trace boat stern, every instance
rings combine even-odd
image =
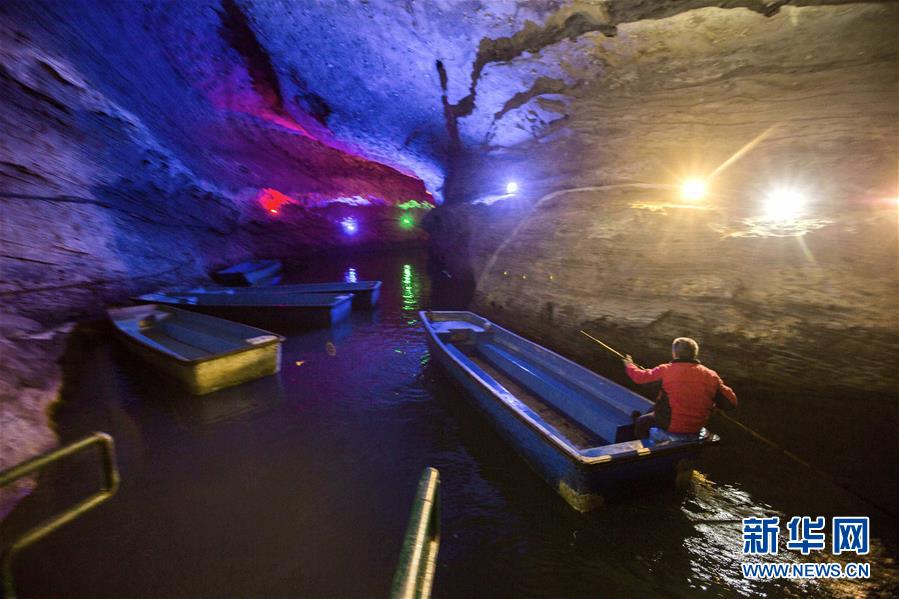
[[[582,492],[572,487],[564,480],[560,480],[557,487],[558,494],[574,509],[579,512],[584,513],[600,509],[605,503],[605,499],[603,495],[595,492]]]
[[[355,294],[345,294],[337,296],[337,300],[330,308],[330,324],[333,325],[345,320],[350,314],[355,300]]]
[[[193,395],[204,395],[225,388],[278,373],[281,365],[281,338],[275,337],[276,341],[271,341],[246,350],[187,365],[181,378]]]

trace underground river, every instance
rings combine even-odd
[[[63,443],[100,429],[114,436],[123,483],[116,497],[22,553],[15,567],[21,597],[385,597],[389,591],[418,478],[427,465],[439,469],[442,485],[442,535],[434,588],[434,597],[514,596],[730,596],[762,593],[777,596],[844,596],[865,587],[822,582],[750,582],[740,575],[741,518],[754,515],[841,515],[871,512],[871,507],[797,466],[717,418],[711,421],[724,442],[704,455],[689,489],[669,489],[618,501],[586,516],[576,513],[526,466],[430,362],[417,309],[458,307],[463,300],[451,277],[429,271],[425,253],[410,251],[379,255],[347,256],[288,273],[288,282],[349,278],[383,280],[381,305],[375,312],[356,312],[341,326],[294,335],[285,342],[281,374],[199,398],[189,396],[128,356],[101,327],[82,335],[66,358],[67,382],[55,419]],[[89,492],[97,482],[93,454],[49,471],[0,529],[2,541]],[[886,531],[896,522],[874,520],[874,548],[868,557],[882,593],[895,589],[894,551]],[[777,561],[810,561],[782,549]]]

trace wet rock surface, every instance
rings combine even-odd
[[[721,210],[668,204],[662,192],[612,186],[565,193],[535,208],[518,199],[506,205],[452,207],[433,215],[441,231],[467,230],[476,283],[475,306],[537,339],[552,339],[582,356],[597,351],[577,335],[579,328],[591,331],[647,363],[667,360],[670,341],[680,335],[696,336],[711,361],[730,376],[776,388],[804,389],[810,392],[895,393],[896,385],[897,326],[895,307],[895,213],[888,211],[850,215],[800,235],[773,236],[753,230]],[[444,260],[453,265],[453,252],[445,253]],[[486,222],[508,225],[485,228]]]
[[[55,444],[56,438],[48,424],[51,410],[58,397],[62,383],[62,373],[57,363],[65,351],[66,338],[73,327],[66,326],[47,329],[33,320],[9,314],[0,314],[0,353],[3,357],[0,369],[0,472],[35,455],[51,449]],[[34,486],[33,478],[24,478],[0,490],[0,520],[4,517],[16,502]]]

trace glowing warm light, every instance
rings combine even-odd
[[[792,220],[798,218],[802,213],[805,207],[807,201],[805,196],[800,190],[789,187],[774,188],[766,195],[764,206],[765,213],[764,215],[767,220],[780,222]]]
[[[256,199],[262,207],[272,214],[278,214],[281,208],[287,204],[294,204],[298,203],[295,199],[282,193],[275,189],[271,188],[264,188],[257,194]]]
[[[348,235],[355,235],[358,231],[358,224],[355,218],[351,217],[346,217],[339,222],[344,233]]]
[[[692,178],[683,182],[681,186],[681,196],[684,200],[691,201],[697,201],[703,199],[707,192],[707,186],[706,182],[700,179]]]
[[[514,181],[509,181],[506,185],[506,193],[510,194],[514,194],[518,191],[519,187],[518,183]]]

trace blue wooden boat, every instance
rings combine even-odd
[[[277,373],[281,365],[281,345],[285,338],[267,331],[209,316],[151,304],[107,310],[108,316],[128,348],[155,368],[179,380],[193,394],[200,395]]]
[[[604,497],[640,485],[674,479],[679,472],[689,471],[690,460],[701,449],[720,440],[705,429],[691,439],[634,440],[633,435],[633,411],[644,413],[652,408],[652,402],[625,388],[532,342],[510,332],[473,313],[428,311],[420,313],[427,334],[431,354],[470,395],[479,409],[484,412],[504,439],[577,511],[589,511],[603,505]]]
[[[372,308],[378,303],[382,281],[359,281],[357,282],[333,282],[277,285],[271,288],[273,290],[300,293],[353,293],[353,307],[358,308]]]
[[[177,291],[167,290],[139,296],[133,299],[139,302],[170,305],[189,310],[200,312],[270,330],[286,332],[301,328],[328,327],[347,318],[351,312],[352,294],[312,294],[272,292],[267,287],[242,290],[234,289],[212,290],[196,289],[188,291]]]
[[[173,292],[179,294],[202,293],[206,294],[215,293],[226,293],[239,296],[243,294],[274,293],[299,294],[353,294],[352,304],[354,308],[367,309],[374,307],[378,303],[382,281],[360,281],[358,282],[336,282],[272,285],[260,288],[202,287],[187,289],[166,289],[169,293]]]
[[[228,286],[260,286],[279,283],[282,266],[280,260],[266,260],[262,259],[247,261],[212,273],[212,278],[220,284]]]

